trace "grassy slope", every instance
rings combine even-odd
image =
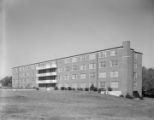
[[[49,92],[43,91],[15,91],[17,92],[9,91],[1,91],[0,94],[1,95],[0,102],[0,116],[1,120],[104,120],[140,120],[153,120],[154,116],[154,100],[147,99],[142,101],[138,100],[130,100],[122,98],[119,98],[111,96],[102,95],[95,93],[71,91],[47,91]]]

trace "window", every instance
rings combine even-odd
[[[69,84],[64,84],[64,88],[65,86],[67,89],[68,85]]]
[[[45,67],[44,63],[41,63],[37,66],[43,69],[45,68]]]
[[[65,75],[64,78],[64,80],[69,80],[69,75]]]
[[[99,58],[103,58],[107,57],[107,52],[105,51],[103,51],[99,53],[98,56]]]
[[[134,54],[134,59],[137,60],[137,54]]]
[[[103,68],[106,67],[106,61],[101,61],[99,64],[99,68]]]
[[[134,80],[138,79],[137,78],[137,74],[138,73],[134,72]]]
[[[77,74],[73,74],[72,76],[72,80],[78,79],[77,78]]]
[[[86,88],[86,83],[81,83],[80,86],[82,88]]]
[[[81,74],[80,77],[80,79],[86,79],[86,74]]]
[[[89,65],[89,69],[96,69],[96,64],[94,63],[90,63]]]
[[[70,66],[66,66],[65,68],[65,72],[66,70],[67,72],[71,70]]]
[[[96,54],[89,54],[89,60],[93,60],[96,59]]]
[[[133,88],[134,90],[137,89],[137,81],[133,81]]]
[[[65,63],[64,62],[64,60],[62,59],[60,59],[57,61],[58,65]]]
[[[59,73],[63,71],[63,68],[58,68],[58,71]]]
[[[117,78],[119,75],[118,71],[113,71],[115,72],[110,72],[110,77],[113,78]]]
[[[137,69],[137,63],[134,64],[134,69]]]
[[[17,74],[18,70],[17,72],[17,69],[13,69],[12,73],[13,75]]]
[[[110,63],[110,67],[113,67],[118,65],[118,60],[111,60]]]
[[[110,77],[113,78],[113,72],[110,72]]]
[[[19,76],[21,78],[23,78],[25,74],[24,73],[20,73]]]
[[[22,67],[19,67],[19,71],[22,71]]]
[[[106,78],[106,72],[100,72],[99,74],[99,78]]]
[[[26,76],[29,77],[31,75],[27,72],[26,71]]]
[[[29,68],[29,66],[25,66],[25,67],[26,72]]]
[[[114,77],[116,77],[116,79],[119,75],[118,71],[115,71],[114,73]]]
[[[50,68],[51,67],[50,63],[46,63],[45,66],[45,68]]]
[[[73,65],[72,70],[74,71],[78,70],[78,66],[77,65]]]
[[[111,82],[110,85],[111,88],[118,88],[119,84],[119,82]]]
[[[110,52],[110,56],[115,56],[116,55],[116,51],[115,50],[111,50]]]
[[[89,78],[95,78],[96,77],[96,73],[94,72],[93,72],[89,74]]]
[[[98,87],[102,88],[106,88],[106,84],[105,81],[101,81],[100,84],[100,86]]]
[[[72,60],[72,62],[77,62],[77,58],[75,57],[73,57]]]
[[[77,84],[73,83],[75,84],[72,84],[72,88],[77,88]]]
[[[62,76],[59,75],[58,79],[59,77],[59,80],[62,80]]]
[[[64,62],[65,64],[70,63],[71,58],[70,60],[70,58],[66,58],[65,60],[64,58]]]
[[[80,55],[80,61],[86,61],[87,56],[86,55],[82,55],[81,57]]]
[[[86,64],[84,64],[80,66],[80,70],[86,70]]]

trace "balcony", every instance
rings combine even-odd
[[[58,74],[55,72],[52,72],[48,73],[36,74],[37,77],[48,76],[56,76]]]
[[[47,83],[45,84],[50,83],[57,83],[57,80],[47,80],[39,81],[39,79],[37,82],[38,84],[43,83]]]

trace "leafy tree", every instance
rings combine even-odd
[[[12,87],[12,77],[11,76],[7,76],[5,77],[2,79],[1,79],[0,83],[1,81],[2,86],[8,87]]]
[[[154,89],[154,69],[150,68],[148,69],[144,67],[142,69],[142,74],[143,86],[143,90],[147,91],[146,90]]]
[[[90,87],[90,91],[92,91],[96,88],[95,87],[93,83]]]

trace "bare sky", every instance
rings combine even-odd
[[[10,68],[16,66],[38,62],[56,58],[68,56],[107,48],[112,47],[120,46],[122,43],[122,41],[129,40],[131,41],[131,47],[138,51],[143,53],[143,65],[147,67],[154,67],[154,4],[154,0],[5,0],[6,2],[5,8],[6,12],[6,36],[5,40],[6,44],[6,74],[10,74],[11,72]]]

